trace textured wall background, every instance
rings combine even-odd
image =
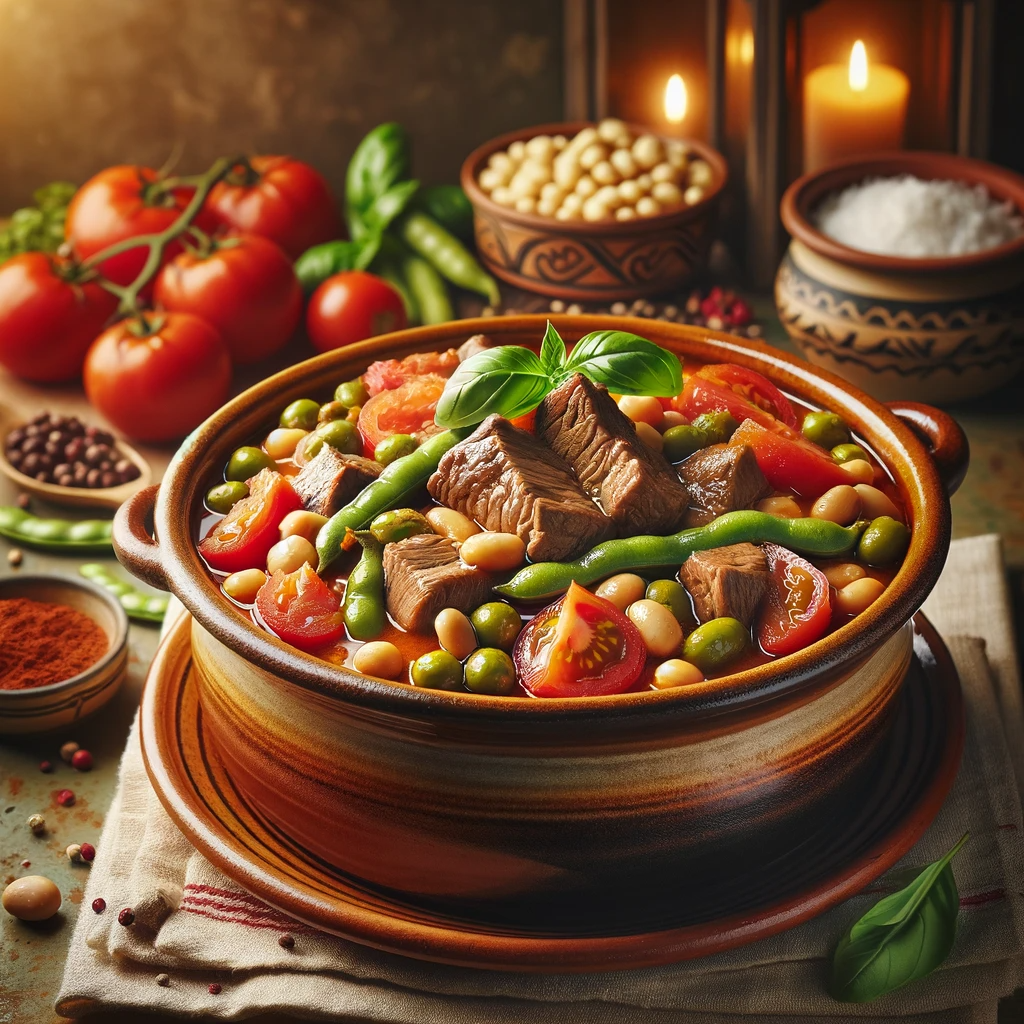
[[[427,183],[455,180],[462,159],[475,145],[500,132],[562,116],[561,3],[546,0],[271,0],[0,0],[0,213],[23,204],[37,185],[58,178],[81,182],[105,165],[131,161],[159,167],[180,144],[179,171],[203,170],[216,156],[236,152],[288,153],[316,164],[339,193],[347,160],[362,134],[382,120],[402,120],[414,137],[416,173]]]

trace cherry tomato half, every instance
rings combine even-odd
[[[271,547],[280,539],[279,530],[280,523],[287,514],[302,507],[301,501],[286,477],[269,468],[261,471],[248,481],[249,495],[235,503],[227,514],[212,526],[206,537],[198,545],[198,550],[213,570],[230,573],[252,568],[264,568]]]
[[[646,660],[646,649],[641,635],[635,625],[610,602],[588,591],[574,582],[562,598],[540,612],[525,626],[514,645],[513,656],[519,680],[536,697],[574,697],[606,695],[624,692],[639,679]]]
[[[381,334],[403,329],[407,324],[405,306],[399,294],[381,278],[363,271],[348,271],[331,276],[321,283],[310,298],[306,319],[307,332],[315,348],[322,352],[339,348]]]
[[[314,650],[340,638],[345,630],[340,597],[325,584],[307,563],[292,573],[275,572],[259,590],[255,602],[256,611],[266,626],[281,639],[302,650]]]
[[[243,364],[261,360],[281,348],[293,334],[301,318],[303,303],[302,292],[289,259],[276,243],[255,235],[245,235],[214,242],[210,255],[203,256],[183,251],[159,273],[154,290],[155,301],[165,309],[193,314],[204,319],[218,330],[228,347],[234,363]]]
[[[829,584],[824,574],[809,562],[787,549],[773,544],[764,544],[763,548],[772,577],[772,585],[761,612],[757,629],[759,644],[766,653],[777,656],[790,654],[809,646],[827,633],[831,622],[831,606]]]
[[[363,381],[369,395],[373,396],[383,391],[397,388],[411,377],[429,374],[436,374],[443,377],[450,377],[459,366],[458,352],[453,347],[443,352],[414,353],[400,360],[392,359],[372,362],[363,375]]]
[[[12,373],[27,380],[45,383],[67,380],[80,375],[87,350],[117,308],[117,299],[94,282],[79,284],[73,282],[74,266],[67,260],[37,252],[27,252],[12,257],[0,266],[0,363]]]
[[[765,427],[787,434],[794,433],[797,427],[797,418],[792,405],[783,393],[764,376],[750,369],[731,364],[711,364],[703,366],[687,379],[679,404],[679,410],[691,420],[701,413],[724,410],[729,412],[738,423],[750,418]],[[788,431],[780,428],[780,423],[788,427]]]
[[[381,392],[369,399],[360,411],[357,425],[363,440],[364,454],[371,459],[377,443],[394,434],[410,434],[420,442],[443,429],[434,422],[435,409],[446,384],[446,379],[433,373],[423,376],[410,378],[396,388]]]

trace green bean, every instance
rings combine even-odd
[[[71,521],[57,518],[47,519],[37,517],[19,508],[11,506],[0,506],[0,535],[25,546],[57,553],[66,552],[105,550],[112,546],[112,523],[108,520],[85,520]]]
[[[534,563],[521,570],[507,583],[493,589],[511,599],[534,600],[552,597],[567,590],[572,581],[584,586],[619,572],[682,564],[692,553],[744,542],[756,543],[773,542],[804,555],[834,557],[851,552],[867,524],[860,522],[846,528],[826,520],[810,518],[789,519],[753,510],[742,510],[724,514],[705,526],[687,530],[668,536],[638,536],[607,541],[597,546],[577,560],[565,563],[547,562]]]
[[[168,595],[152,595],[138,590],[130,583],[115,576],[106,565],[96,563],[86,563],[79,567],[80,574],[117,597],[122,607],[130,619],[147,622],[163,622],[169,601]]]
[[[420,189],[412,200],[412,205],[430,216],[453,235],[465,241],[472,241],[474,233],[474,215],[472,205],[462,188],[457,185],[440,185]]]
[[[384,589],[383,546],[371,533],[361,532],[351,534],[363,548],[360,559],[349,575],[346,584],[343,606],[343,615],[346,628],[353,639],[367,641],[375,639],[381,635],[386,623]]]
[[[403,274],[418,309],[420,322],[426,325],[441,323],[454,319],[454,311],[443,278],[429,261],[411,253],[403,260]]]
[[[454,284],[482,295],[493,305],[500,304],[500,295],[496,282],[457,239],[426,214],[415,211],[406,214],[396,222],[398,234],[412,249],[430,261],[441,274]]]
[[[471,433],[474,427],[448,430],[428,438],[416,451],[393,462],[383,470],[379,477],[360,492],[351,502],[336,513],[319,531],[316,544],[321,572],[339,556],[346,529],[358,530],[364,528],[380,513],[400,506],[407,497],[423,487],[445,452]]]

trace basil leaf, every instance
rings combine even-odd
[[[457,427],[478,424],[494,412],[510,419],[532,411],[552,388],[552,382],[538,357],[531,350],[517,346],[502,346],[480,352],[462,363],[447,383],[435,411],[435,423],[445,427]]]
[[[294,268],[297,277],[305,293],[309,294],[321,283],[329,277],[342,271],[366,269],[377,254],[381,243],[381,234],[369,234],[357,241],[340,240],[314,246],[304,252],[295,263]]]
[[[882,899],[856,922],[839,943],[833,956],[829,993],[840,1002],[868,1002],[930,973],[947,957],[954,943],[959,907],[959,897],[950,863],[969,837],[965,834],[945,856],[927,867],[905,888]]]
[[[371,205],[361,218],[353,224],[356,238],[361,239],[369,235],[380,235],[406,208],[419,188],[419,182],[415,180],[407,180],[396,183],[374,199]]]
[[[410,153],[408,136],[404,128],[398,123],[390,122],[376,126],[363,138],[352,157],[347,168],[345,197],[350,229],[355,235],[354,227],[365,216],[375,200],[397,182],[408,177],[410,170]]]
[[[551,322],[548,321],[540,352],[540,361],[546,372],[553,377],[561,369],[566,360],[566,345]]]
[[[618,394],[670,397],[678,395],[682,389],[682,368],[678,357],[646,339],[622,331],[597,331],[586,336],[577,343],[559,375],[559,383],[577,371]]]

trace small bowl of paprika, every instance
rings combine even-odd
[[[89,582],[41,575],[0,580],[0,734],[28,734],[64,727],[97,710],[113,697],[125,678],[128,656],[128,619],[115,597]]]

